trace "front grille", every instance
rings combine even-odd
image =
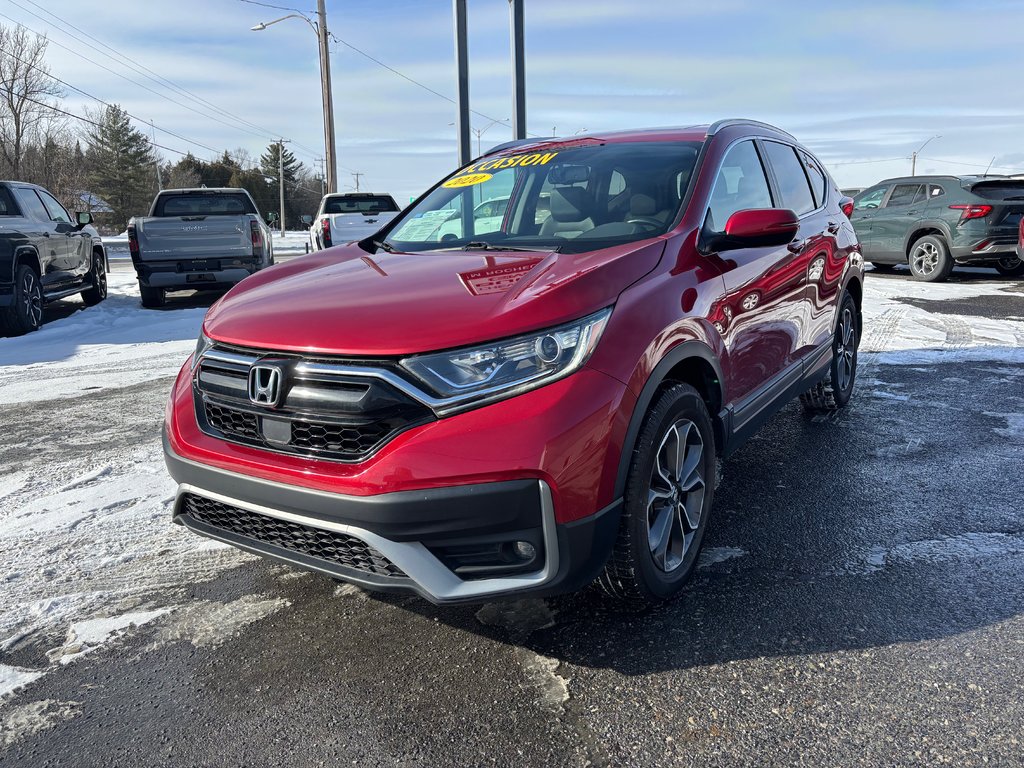
[[[406,429],[426,423],[436,418],[430,409],[375,372],[388,370],[385,362],[378,368],[322,358],[308,358],[233,348],[216,347],[204,355],[196,369],[194,380],[195,409],[200,428],[207,434],[229,441],[280,452],[348,462],[362,461]],[[277,408],[255,404],[249,400],[248,381],[250,368],[258,362],[270,365],[280,370],[281,388]]]
[[[197,522],[215,529],[355,570],[387,577],[405,577],[404,572],[375,549],[359,539],[348,535],[279,519],[192,494],[186,494],[183,500],[182,511]]]

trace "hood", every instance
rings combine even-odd
[[[235,287],[211,308],[204,322],[205,333],[216,341],[247,347],[351,356],[395,356],[446,349],[516,335],[581,317],[614,303],[620,292],[655,267],[665,246],[663,239],[580,254],[447,250],[410,253],[367,253],[355,245],[331,248],[258,272]]]

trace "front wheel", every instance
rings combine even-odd
[[[856,377],[860,334],[860,325],[855,302],[847,292],[840,305],[839,315],[833,342],[833,355],[829,370],[824,379],[801,395],[801,400],[807,410],[814,412],[832,412],[845,406],[851,398]]]
[[[107,278],[105,260],[103,254],[99,252],[94,252],[92,266],[88,277],[89,287],[82,291],[81,295],[85,304],[92,307],[107,298]]]
[[[694,387],[676,382],[661,391],[645,417],[630,464],[618,539],[598,583],[605,592],[624,604],[643,607],[670,599],[679,593],[693,571],[710,516],[715,483],[716,454],[712,422],[704,401]]]
[[[954,263],[945,241],[937,235],[925,235],[913,243],[909,256],[909,264],[912,275],[917,280],[927,282],[941,282],[946,280],[953,269]]]
[[[1020,258],[1016,256],[1007,256],[996,262],[995,267],[999,273],[1005,276],[1013,277],[1024,276],[1024,261]]]
[[[23,263],[16,268],[12,304],[0,311],[0,325],[4,331],[10,335],[20,335],[37,330],[42,325],[44,298],[40,281],[35,271]]]

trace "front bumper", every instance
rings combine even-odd
[[[617,535],[621,500],[594,515],[568,524],[556,524],[551,489],[543,480],[518,480],[358,496],[351,496],[278,483],[200,464],[177,455],[164,435],[166,466],[179,485],[173,520],[202,535],[226,542],[239,548],[375,590],[416,593],[437,604],[483,601],[508,596],[542,596],[577,590],[592,581],[602,569]],[[514,541],[528,541],[537,554],[528,561],[481,564],[475,553],[506,552]]]

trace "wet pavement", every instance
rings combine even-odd
[[[1024,518],[1019,487],[1024,451],[1024,363],[1001,361],[998,347],[986,360],[895,364],[864,354],[854,402],[838,415],[810,417],[793,403],[725,464],[700,569],[680,600],[646,614],[618,614],[591,592],[555,600],[441,609],[414,598],[374,597],[324,578],[249,559],[215,579],[191,586],[175,611],[35,681],[0,710],[9,734],[20,728],[12,713],[46,726],[0,741],[0,765],[226,766],[231,765],[597,765],[1024,765]],[[1008,292],[1011,305],[1024,315],[1024,297]],[[86,404],[68,399],[65,419]],[[31,658],[0,660],[29,666]]]

